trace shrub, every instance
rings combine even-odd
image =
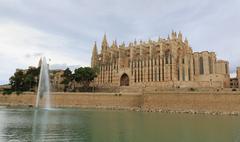
[[[4,91],[3,89],[3,95],[8,95],[12,94],[13,91],[9,89],[5,89]]]

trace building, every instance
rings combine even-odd
[[[237,67],[236,73],[236,77],[232,78],[230,78],[230,88],[240,88],[240,67]]]
[[[50,70],[49,73],[51,87],[51,91],[60,92],[64,91],[64,87],[65,87],[63,83],[61,82],[65,79],[63,78],[64,70]]]
[[[0,85],[0,91],[8,90],[11,89],[11,86],[7,84],[3,85]]]
[[[198,88],[202,87],[219,88],[230,87],[229,62],[222,60],[217,60],[216,53],[207,51],[199,52],[193,52],[186,38],[183,42],[183,37],[181,32],[177,33],[172,31],[171,38],[169,35],[167,39],[158,38],[158,41],[138,42],[137,41],[131,42],[127,47],[124,43],[118,46],[115,40],[110,47],[105,34],[102,42],[100,54],[98,51],[96,43],[95,41],[92,53],[91,66],[99,70],[98,74],[94,81],[94,84],[99,87],[128,86],[154,86],[164,88]]]
[[[240,67],[237,67],[237,72],[236,70],[237,74],[238,84],[238,88],[240,88]]]
[[[238,82],[238,78],[230,78],[230,88],[239,88]]]

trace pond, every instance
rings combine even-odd
[[[240,141],[240,117],[236,116],[222,116],[202,115],[180,114],[150,113],[143,112],[123,111],[102,110],[84,109],[52,109],[48,110],[40,109],[39,110],[33,109],[25,109],[21,108],[17,109],[13,108],[0,108],[0,142],[19,142],[30,141],[39,142],[43,141],[50,142],[127,142],[203,142],[236,142]]]

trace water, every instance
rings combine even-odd
[[[96,110],[64,109],[52,109],[48,110],[44,109],[7,109],[2,108],[0,111],[0,142],[17,141],[31,141],[62,142],[141,142],[240,142],[240,117],[234,116],[219,116],[199,115],[177,114],[147,113],[140,112],[120,111]],[[32,124],[34,120],[36,124]],[[37,110],[37,117],[35,116]]]
[[[42,105],[41,107],[46,108],[50,108],[50,89],[49,72],[49,68],[45,57],[44,57],[42,58],[41,59],[41,66],[39,80],[37,96],[36,101],[36,108],[40,107],[39,106],[40,100]]]

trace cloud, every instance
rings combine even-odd
[[[31,65],[37,66],[40,56],[45,56],[51,60],[50,64],[59,64],[63,63],[70,64],[79,64],[86,65],[86,63],[81,61],[77,56],[76,51],[69,49],[68,50],[69,46],[74,45],[75,47],[75,43],[68,39],[63,37],[42,32],[36,29],[31,28],[26,26],[12,23],[6,24],[0,24],[0,49],[1,57],[0,55],[1,65],[1,70],[5,70],[0,73],[2,83],[3,82],[7,82],[8,78],[13,74],[16,68],[26,68]]]
[[[60,64],[52,64],[51,66],[50,64],[50,69],[53,70],[64,70],[68,68],[72,71],[75,72],[73,71],[81,66],[79,65],[74,65]]]
[[[120,0],[80,0],[62,0],[60,3],[59,0],[44,1],[40,0],[29,1],[25,0],[0,0],[0,53],[1,67],[0,80],[2,82],[7,82],[7,78],[14,72],[15,68],[25,68],[30,65],[37,65],[39,58],[44,55],[51,59],[50,64],[82,65],[83,66],[90,65],[90,59],[93,42],[97,41],[99,47],[104,33],[107,33],[109,41],[117,39],[119,44],[124,41],[127,43],[135,39],[140,40],[146,40],[160,36],[165,38],[172,30],[181,31],[187,37],[194,51],[200,51],[204,50],[215,51],[218,58],[222,59],[229,60],[231,72],[235,72],[235,67],[240,65],[240,49],[237,44],[240,39],[240,28],[238,28],[240,24],[240,8],[239,10],[240,0],[227,1],[223,0],[180,0],[182,1],[174,0]]]

